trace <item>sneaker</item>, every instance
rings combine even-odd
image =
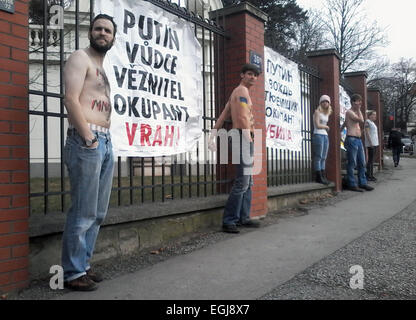
[[[223,232],[230,233],[238,233],[240,232],[235,225],[223,225],[222,230]]]
[[[86,272],[88,277],[92,280],[97,283],[102,282],[104,280],[103,276],[99,273],[90,269],[87,271]]]
[[[375,189],[374,188],[367,185],[362,185],[364,186],[360,186],[358,187],[367,191],[371,191]]]
[[[353,187],[347,186],[345,189],[357,192],[364,192],[364,191],[356,186]]]
[[[374,182],[378,180],[374,177],[368,177],[367,180],[369,181],[373,181]]]
[[[238,225],[243,227],[252,228],[259,228],[260,226],[260,222],[255,220],[251,220],[251,219],[243,223],[237,224]]]
[[[64,286],[69,289],[71,290],[78,291],[93,291],[97,289],[98,285],[86,275],[85,275],[73,280],[64,282]]]

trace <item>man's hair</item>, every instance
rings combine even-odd
[[[374,110],[368,110],[367,113],[367,117],[372,116],[370,115],[376,114],[376,111]]]
[[[94,25],[95,21],[99,19],[104,19],[108,20],[112,22],[114,31],[113,35],[115,36],[117,31],[117,26],[114,21],[112,17],[106,14],[98,14],[98,15],[94,17],[94,18],[91,22],[89,29],[90,34],[92,30]]]
[[[244,64],[241,69],[241,73],[243,73],[243,74],[249,71],[251,71],[255,73],[257,77],[260,73],[260,71],[258,67],[252,64],[246,63],[248,64]]]
[[[362,101],[363,100],[361,95],[359,94],[353,94],[351,97],[351,102],[354,102],[360,100]]]

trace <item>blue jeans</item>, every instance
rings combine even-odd
[[[65,163],[68,169],[71,187],[71,207],[67,215],[62,244],[62,264],[64,271],[64,281],[70,281],[76,279],[86,274],[90,267],[90,262],[94,249],[97,236],[101,225],[107,213],[111,191],[114,163],[110,134],[103,133],[94,131],[99,143],[97,148],[90,149],[84,146],[84,142],[75,130],[70,130],[71,134],[67,137],[64,151]]]
[[[318,171],[325,170],[325,164],[328,152],[329,144],[329,140],[327,135],[319,134],[313,134],[312,140],[313,154],[313,166],[315,171]]]
[[[344,144],[347,151],[347,183],[349,187],[356,187],[357,183],[354,176],[354,169],[357,168],[358,174],[358,185],[361,186],[367,185],[366,172],[366,168],[365,170],[366,165],[364,151],[361,139],[347,136]]]
[[[240,133],[241,142],[237,144],[233,143],[232,148],[233,152],[239,152],[239,162],[236,166],[236,176],[229,197],[225,206],[223,218],[223,225],[234,225],[247,222],[250,218],[250,214],[252,194],[253,179],[251,174],[253,166],[253,162],[254,146],[253,142],[249,142],[243,138]],[[238,148],[238,144],[241,146]]]

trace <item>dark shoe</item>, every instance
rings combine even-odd
[[[374,182],[378,180],[374,177],[368,177],[367,180],[369,181],[373,181]]]
[[[84,275],[76,279],[70,281],[64,282],[64,286],[69,289],[76,291],[93,291],[97,289],[98,285],[86,275]]]
[[[238,233],[240,232],[235,225],[223,225],[222,230],[223,232],[230,233]]]
[[[362,185],[364,186],[360,186],[358,187],[367,191],[371,191],[375,189],[374,188],[367,185]]]
[[[345,189],[357,192],[364,192],[364,191],[356,186],[354,187],[347,186]]]
[[[326,175],[324,170],[321,170],[321,179],[323,184],[328,185],[331,183],[327,180]]]
[[[241,227],[254,228],[259,228],[260,226],[260,222],[258,221],[252,220],[250,219],[243,223],[237,225],[243,226]]]
[[[91,269],[90,268],[87,272],[87,276],[92,280],[97,283],[102,282],[104,280],[103,276],[99,273],[94,271]]]
[[[324,183],[322,179],[322,175],[321,171],[316,171],[315,174],[315,182],[323,184],[321,183]]]

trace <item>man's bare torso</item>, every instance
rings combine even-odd
[[[358,116],[357,112],[354,111],[350,109],[350,110],[347,111],[345,120],[347,131],[347,135],[350,136],[361,137],[361,130],[359,122],[354,120],[350,117],[350,113],[354,113],[357,117]]]
[[[110,93],[110,85],[105,73],[104,69],[93,61],[84,50],[86,57],[89,61],[89,65],[84,84],[79,100],[83,109],[82,109],[87,122],[108,128],[110,125],[111,108]]]

